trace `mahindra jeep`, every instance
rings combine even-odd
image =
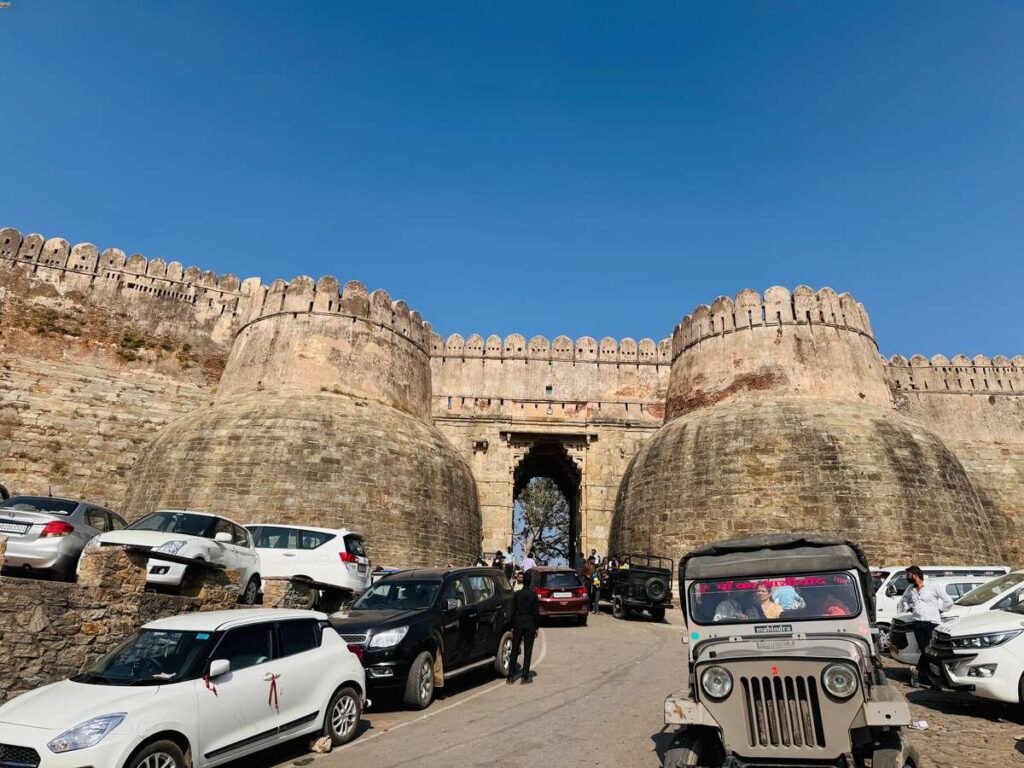
[[[887,683],[872,634],[874,609],[871,571],[863,551],[850,541],[814,534],[784,534],[733,539],[700,547],[679,561],[679,592],[685,627],[686,662],[683,688],[665,700],[665,724],[678,727],[673,743],[664,756],[664,767],[703,766],[710,768],[740,768],[746,766],[831,766],[835,768],[917,768],[917,755],[904,738],[900,727],[910,724],[910,710],[903,696]]]

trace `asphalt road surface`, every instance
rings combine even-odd
[[[680,687],[683,658],[681,621],[676,610],[666,623],[656,624],[643,619],[619,621],[606,614],[591,617],[588,627],[553,625],[544,627],[535,649],[535,684],[507,686],[486,669],[453,681],[426,711],[406,712],[399,705],[378,701],[363,716],[361,733],[354,742],[324,756],[308,752],[309,738],[231,764],[229,768],[275,768],[298,765],[319,768],[467,768],[472,766],[514,768],[572,768],[576,766],[615,766],[619,768],[658,768],[672,735],[661,730],[664,697]],[[964,768],[1024,766],[1024,713],[1002,704],[984,702],[953,694],[908,689],[906,668],[889,660],[886,667],[892,682],[910,698],[914,718],[929,720],[930,730],[908,732],[923,758],[923,768]]]

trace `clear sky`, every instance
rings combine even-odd
[[[811,285],[849,291],[866,304],[885,354],[1024,354],[1024,36],[1022,2],[786,2],[527,2],[412,2],[15,0],[1,11],[0,224],[245,276],[335,275],[385,289],[421,311],[439,332],[660,337],[696,305],[747,287]]]

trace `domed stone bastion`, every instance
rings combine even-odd
[[[664,426],[645,443],[626,470],[617,495],[611,535],[613,551],[647,551],[677,557],[698,544],[729,536],[804,530],[841,533],[863,544],[872,556],[890,561],[999,562],[1003,554],[987,512],[958,459],[936,434],[896,412],[866,312],[851,296],[801,286],[792,292],[775,286],[761,295],[751,290],[698,307],[675,328]]]
[[[223,514],[239,522],[297,523],[328,527],[346,527],[367,535],[375,563],[398,565],[439,565],[468,562],[479,552],[481,527],[475,483],[467,462],[430,422],[429,326],[402,301],[393,302],[383,290],[370,294],[359,282],[349,282],[340,293],[337,280],[301,278],[260,288],[247,319],[238,331],[214,402],[168,424],[146,448],[133,467],[124,508],[132,519],[157,508],[188,508]]]

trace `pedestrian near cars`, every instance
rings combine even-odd
[[[533,568],[535,568],[537,564],[533,557],[533,552],[531,551],[526,554],[523,560],[521,566],[523,571],[526,572]]]
[[[602,581],[602,574],[600,570],[595,570],[592,576],[589,584],[590,592],[590,612],[595,614],[599,612],[599,604]]]
[[[502,569],[504,564],[505,558],[503,552],[499,548],[496,552],[491,564],[492,568]]]
[[[953,603],[943,587],[925,583],[924,574],[919,566],[914,565],[906,569],[906,576],[910,583],[900,602],[900,611],[913,614],[913,633],[922,652],[916,668],[916,674],[912,674],[912,685],[928,683],[928,675],[925,652],[930,643],[935,629],[941,622],[941,613],[950,609]]]
[[[525,587],[513,595],[513,637],[507,684],[513,684],[518,676],[524,685],[532,682],[531,662],[534,642],[538,633],[539,613],[539,601],[532,587],[535,573],[525,572],[523,576]],[[518,661],[521,645],[523,652],[523,666],[519,668]]]
[[[582,553],[577,553],[574,565],[574,569],[579,577],[583,578],[583,571],[587,561],[584,557]]]
[[[596,551],[596,549],[592,549],[590,557],[593,558],[595,564],[600,565],[602,561],[601,557]]]

